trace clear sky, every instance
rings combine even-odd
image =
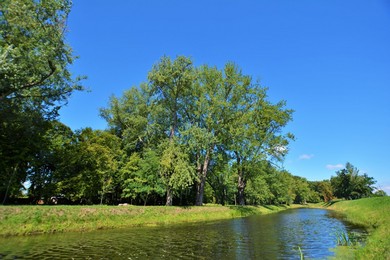
[[[105,129],[107,124],[99,116],[99,108],[106,107],[111,95],[121,96],[124,91],[145,81],[149,70],[164,54],[174,58],[178,55],[190,56],[196,65],[207,64],[221,68],[227,61],[233,61],[240,66],[245,74],[251,75],[269,89],[269,99],[274,102],[285,99],[288,107],[295,110],[294,119],[285,130],[296,134],[297,140],[291,144],[289,153],[283,165],[293,174],[305,177],[309,180],[327,180],[348,161],[378,181],[377,185],[390,195],[390,1],[386,0],[295,0],[240,0],[165,0],[135,0],[131,1],[119,0],[75,0],[68,24],[69,29],[67,41],[79,58],[71,69],[75,75],[85,75],[89,78],[83,83],[91,91],[74,94],[69,100],[68,105],[61,110],[61,121],[75,130],[86,127]]]

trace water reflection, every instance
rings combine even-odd
[[[71,233],[0,239],[0,253],[3,259],[52,259],[207,259],[299,259],[298,245],[302,248],[305,257],[312,259],[323,259],[333,254],[328,249],[336,246],[335,233],[340,230],[344,231],[353,228],[343,224],[340,220],[329,217],[326,210],[316,209],[296,209],[276,214],[209,223],[148,228],[119,229],[85,233]]]

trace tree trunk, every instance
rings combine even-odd
[[[239,174],[238,181],[238,195],[237,193],[238,204],[242,206],[245,205],[245,193],[246,181],[241,174],[241,177]]]
[[[101,196],[100,201],[100,205],[104,204],[103,203],[104,193],[103,190]]]
[[[199,164],[198,167],[198,172],[199,182],[197,185],[196,203],[194,204],[197,206],[202,206],[203,204],[203,200],[204,190],[207,174],[208,166],[210,159],[210,150],[207,150],[203,164],[203,166],[199,168]]]
[[[2,203],[3,206],[6,202],[8,195],[9,190],[14,176],[14,174],[15,176],[18,168],[18,163],[14,168],[10,177],[6,190]]]
[[[166,200],[166,206],[172,206],[173,196],[172,191],[170,187],[167,187]]]
[[[146,206],[149,193],[148,195],[147,193],[147,195],[143,197],[144,202],[144,206]]]
[[[246,179],[245,179],[243,167],[241,163],[241,159],[236,152],[237,159],[238,175],[238,191],[237,195],[238,205],[242,205],[241,206],[245,205],[245,195]]]
[[[177,123],[177,116],[176,109],[175,112],[173,114],[173,122],[171,125],[170,133],[169,137],[170,143],[172,143],[174,138],[175,130]],[[167,186],[166,195],[166,206],[172,206],[173,196],[171,187]]]
[[[195,206],[202,206],[203,204],[203,198],[204,190],[205,180],[202,174],[200,177],[199,183],[197,184],[197,188],[196,201]]]

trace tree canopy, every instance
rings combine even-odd
[[[173,60],[165,56],[154,66],[148,75],[148,82],[126,92],[122,99],[112,98],[108,108],[102,109],[101,113],[109,124],[111,131],[124,140],[124,147],[133,147],[128,150],[128,157],[134,152],[143,153],[144,149],[155,149],[160,157],[160,173],[164,180],[167,196],[167,205],[171,205],[172,193],[185,189],[189,185],[196,184],[196,205],[202,205],[206,183],[218,163],[227,165],[238,172],[237,188],[240,194],[238,198],[240,204],[245,204],[244,193],[246,182],[256,174],[251,164],[276,158],[281,159],[286,152],[289,140],[293,139],[293,134],[282,134],[282,129],[292,118],[292,110],[285,108],[285,101],[273,104],[267,100],[266,89],[248,75],[244,75],[237,65],[228,62],[222,70],[207,65],[194,67],[192,59],[180,56]]]
[[[335,196],[339,198],[352,199],[356,199],[371,196],[373,193],[375,181],[373,177],[369,177],[366,173],[362,174],[359,174],[359,170],[351,164],[352,163],[347,162],[345,168],[336,172],[336,176],[331,177],[331,183],[334,191],[333,192]]]
[[[71,48],[65,43],[66,22],[71,6],[71,2],[66,0],[49,0],[45,1],[23,0],[3,0],[0,5],[0,152],[1,176],[0,193],[4,202],[9,192],[20,189],[22,184],[26,179],[30,164],[40,159],[41,151],[45,149],[46,142],[43,137],[50,127],[50,121],[55,120],[58,115],[58,110],[67,100],[73,91],[82,89],[79,83],[80,78],[73,78],[69,70],[69,65],[73,63],[74,59]]]
[[[57,120],[60,107],[65,105],[72,92],[83,89],[79,82],[82,78],[72,76],[69,67],[75,60],[71,47],[66,44],[67,19],[71,8],[71,0],[3,0],[0,4],[0,200],[6,204],[8,197],[15,199],[21,196],[25,183],[29,183],[27,194],[31,202],[42,200],[49,202],[53,195],[67,203],[82,204],[115,204],[121,202],[140,204],[173,205],[201,205],[206,202],[226,204],[283,204],[328,201],[334,197],[354,199],[373,195],[375,181],[349,164],[329,180],[314,182],[293,175],[277,165],[289,151],[289,143],[294,139],[294,135],[285,131],[285,127],[292,120],[293,110],[287,107],[286,101],[271,102],[267,95],[268,89],[243,72],[237,64],[229,62],[221,68],[205,65],[195,66],[191,58],[180,55],[174,59],[164,56],[150,70],[145,82],[126,91],[119,97],[112,96],[107,106],[99,112],[107,122],[108,130],[94,130],[88,127],[74,131]],[[378,197],[384,192],[377,192]]]

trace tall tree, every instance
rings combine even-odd
[[[187,105],[185,111],[187,122],[185,130],[182,132],[184,140],[190,148],[194,162],[195,160],[197,175],[196,192],[196,198],[195,205],[199,206],[203,204],[203,195],[209,169],[209,165],[213,157],[217,152],[216,148],[221,145],[220,138],[225,119],[223,106],[226,106],[226,91],[228,91],[223,84],[222,74],[216,67],[202,66],[197,70],[197,78],[194,82],[191,95],[187,100]]]
[[[75,154],[69,153],[70,146],[75,143],[75,136],[73,132],[70,128],[58,121],[52,121],[49,128],[41,142],[40,148],[33,159],[29,161],[28,178],[30,185],[28,189],[28,193],[33,202],[43,198],[47,200],[53,196],[57,196],[57,183],[63,179],[62,173],[63,168],[73,162],[69,159]]]
[[[289,134],[282,134],[281,130],[291,119],[292,110],[285,109],[285,101],[273,104],[267,100],[266,90],[257,83],[253,83],[251,77],[243,74],[235,64],[229,62],[222,71],[214,67],[204,66],[194,68],[189,58],[180,56],[173,60],[165,56],[152,69],[148,75],[148,84],[142,84],[139,89],[133,88],[120,99],[112,98],[108,109],[101,109],[102,116],[108,121],[112,131],[122,139],[122,144],[130,158],[135,151],[143,158],[143,150],[147,148],[158,152],[160,159],[160,172],[167,189],[167,205],[171,205],[174,189],[184,189],[195,181],[196,189],[195,205],[202,205],[207,179],[214,191],[222,195],[222,201],[227,199],[228,188],[232,179],[229,174],[220,172],[226,170],[230,173],[233,165],[238,177],[238,189],[240,205],[245,203],[244,195],[246,182],[256,174],[253,165],[272,158],[282,159],[287,150],[288,140],[294,137]],[[191,173],[195,167],[196,177]],[[210,176],[211,171],[214,175]]]
[[[179,56],[173,61],[168,57],[164,56],[152,69],[148,74],[148,78],[151,89],[150,94],[153,98],[155,108],[159,107],[162,112],[159,116],[163,116],[169,126],[168,132],[170,143],[163,149],[162,160],[161,162],[165,178],[167,187],[167,198],[166,205],[172,205],[173,190],[171,189],[177,184],[172,181],[177,180],[181,186],[183,182],[181,178],[172,178],[175,176],[191,176],[189,169],[186,165],[187,159],[180,155],[183,155],[179,148],[175,143],[174,138],[178,135],[179,131],[182,126],[186,111],[187,100],[191,93],[195,76],[194,70],[191,59],[183,56]],[[179,170],[184,170],[184,173],[176,172]],[[172,165],[172,163],[177,163],[181,166]]]
[[[0,102],[0,116],[3,120],[0,124],[0,197],[3,204],[6,203],[8,196],[19,194],[19,190],[23,188],[23,184],[27,179],[27,172],[32,161],[37,161],[37,156],[42,149],[46,149],[47,143],[44,137],[45,133],[49,127],[48,123],[41,113],[26,105],[22,110],[19,104],[11,105],[7,102]]]
[[[25,179],[30,161],[42,148],[38,147],[40,143],[44,144],[43,140],[37,140],[43,137],[48,128],[46,122],[54,119],[58,115],[58,111],[73,91],[83,89],[79,84],[80,78],[73,78],[68,68],[74,61],[71,49],[65,42],[66,22],[71,6],[71,2],[67,0],[49,0],[45,1],[25,0],[5,0],[0,3],[0,125],[1,130],[0,145],[1,163],[0,175],[7,176],[4,183],[8,183],[5,188],[4,201],[8,195],[11,186],[16,187],[15,181],[20,183]]]
[[[351,163],[347,162],[345,168],[340,170],[336,172],[336,176],[331,176],[331,183],[333,190],[335,196],[339,198],[352,199],[356,199],[372,195],[374,188],[375,181],[373,177],[370,177],[365,173],[361,175],[359,174],[359,170],[354,166]]]
[[[289,140],[294,138],[291,133],[283,134],[282,131],[283,127],[292,119],[292,110],[284,108],[286,104],[284,100],[274,104],[267,100],[266,89],[261,87],[258,83],[253,83],[251,77],[243,74],[239,68],[233,64],[227,64],[224,71],[225,77],[224,84],[231,86],[232,90],[229,98],[230,106],[226,109],[231,119],[225,127],[227,139],[228,149],[234,159],[238,177],[238,182],[237,186],[238,190],[237,198],[240,205],[245,205],[245,189],[248,179],[253,176],[253,171],[250,170],[251,166],[263,160],[276,158],[280,161],[287,152],[287,147]]]

